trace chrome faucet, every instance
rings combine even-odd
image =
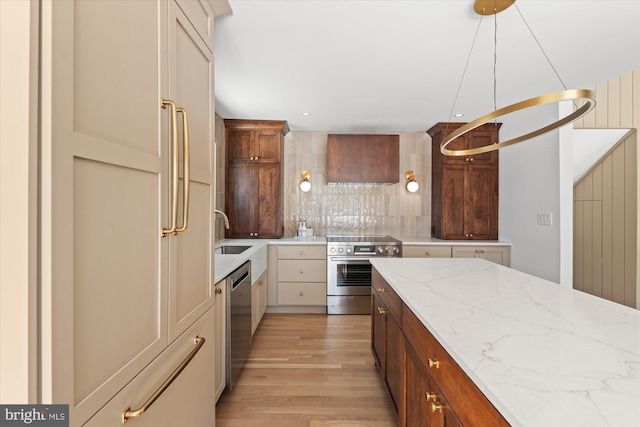
[[[230,228],[229,224],[229,220],[226,214],[222,211],[215,209],[214,212],[214,214],[220,214],[223,218],[225,230],[226,228],[227,230]]]

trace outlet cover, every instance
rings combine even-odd
[[[550,226],[552,225],[552,213],[548,212],[537,213],[537,222],[539,225]]]

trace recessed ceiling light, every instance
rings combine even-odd
[[[465,115],[462,113],[458,113],[453,116],[455,117],[462,117]]]
[[[302,112],[301,115],[304,116],[309,116],[312,114],[308,112]]]

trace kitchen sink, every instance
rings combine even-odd
[[[214,252],[215,254],[230,255],[235,255],[240,254],[244,252],[248,249],[252,247],[248,245],[244,246],[236,245],[222,245],[222,246],[215,248]]]

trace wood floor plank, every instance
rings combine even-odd
[[[370,348],[370,316],[303,314],[275,314],[267,313],[254,336],[249,358],[238,379],[233,391],[224,393],[216,408],[216,427],[289,427],[396,427],[396,417],[393,406],[384,384],[375,367]]]

